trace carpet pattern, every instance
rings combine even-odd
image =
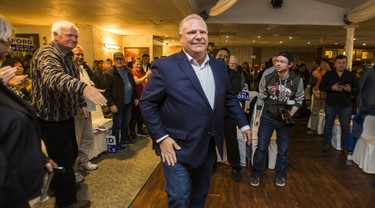
[[[161,159],[156,155],[152,149],[152,140],[148,137],[136,141],[135,144],[129,145],[127,150],[114,153],[103,153],[98,157],[91,161],[100,167],[95,171],[82,171],[82,173],[85,177],[85,181],[79,185],[79,190],[77,193],[77,199],[88,199],[92,201],[91,208],[101,208],[105,207],[118,208],[128,207],[134,199],[157,166]],[[54,199],[53,197],[39,207],[46,208],[54,207]]]

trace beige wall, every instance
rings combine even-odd
[[[100,59],[112,58],[114,52],[122,50],[121,49],[117,50],[110,50],[104,48],[104,43],[105,41],[121,46],[121,39],[121,35],[117,35],[92,26],[79,26],[79,35],[78,44],[84,48],[85,56],[85,60],[90,67],[93,61],[93,60]],[[51,43],[51,35],[50,26],[15,26],[15,34],[39,34],[39,39],[40,47],[44,46],[43,45],[43,37],[45,36],[47,39],[47,43]]]
[[[153,52],[155,43],[153,36],[140,35],[132,36],[124,36],[105,31],[99,28],[92,26],[80,26],[79,39],[79,44],[84,48],[85,54],[85,60],[90,67],[94,59],[95,60],[104,60],[108,58],[113,58],[113,53],[119,51],[124,52],[124,47],[145,47],[149,48],[150,56],[152,60],[154,56]],[[43,37],[45,36],[50,44],[51,38],[50,26],[15,26],[15,32],[22,34],[39,34],[39,42],[41,47],[43,44]],[[245,61],[252,62],[251,56],[253,55],[253,47],[249,46],[232,46],[228,48],[232,55],[237,56],[240,65]],[[316,57],[316,49],[289,49],[295,56],[296,61],[303,59],[308,66],[311,67],[311,63]],[[178,52],[182,49],[180,45],[164,45],[163,43],[161,52],[159,47],[156,55],[161,56],[161,55],[168,56]],[[282,50],[278,48],[261,48],[261,64],[268,60],[268,59]],[[116,50],[104,48],[104,43],[111,43],[120,46],[120,48]],[[219,46],[214,47],[219,49]]]
[[[122,36],[106,31],[96,27],[93,27],[92,39],[93,43],[92,42],[93,48],[93,55],[94,59],[92,60],[105,60],[108,58],[113,59],[113,54],[118,51],[119,51],[123,52],[122,47]],[[120,46],[120,48],[116,50],[112,49],[107,49],[104,47],[104,43],[109,43]]]
[[[18,34],[39,34],[39,47],[43,46],[43,39],[44,35],[47,39],[47,42],[50,43],[51,39],[51,33],[50,26],[14,26],[15,33]]]
[[[182,50],[182,46],[178,45],[163,45],[163,54],[164,56],[168,56],[181,51]]]
[[[148,48],[150,57],[152,60],[153,56],[153,36],[151,35],[134,35],[132,36],[122,36],[122,52],[124,52],[124,48],[144,48],[144,47]],[[143,54],[139,54],[140,57]]]

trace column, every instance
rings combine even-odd
[[[346,36],[345,53],[347,57],[348,61],[348,68],[351,72],[352,67],[354,42],[354,36],[355,28],[359,26],[357,25],[349,25],[344,27],[345,28],[347,32]]]

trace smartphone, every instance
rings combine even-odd
[[[61,166],[57,166],[59,167],[53,168],[53,173],[65,173],[65,168]]]
[[[347,84],[349,84],[349,82],[344,82],[340,84],[344,86]]]

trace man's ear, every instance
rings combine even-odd
[[[58,36],[59,34],[57,32],[53,32],[54,37]]]

